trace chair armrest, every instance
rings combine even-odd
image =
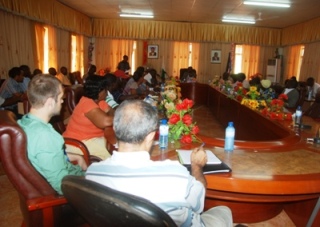
[[[33,199],[30,199],[26,201],[27,206],[29,211],[39,210],[40,209],[51,208],[51,207],[60,205],[67,204],[67,201],[65,197],[57,195],[48,195],[50,196],[45,196]]]
[[[84,143],[78,140],[72,138],[64,137],[65,143],[66,144],[71,145],[77,147],[82,151],[83,155],[85,161],[88,166],[90,165],[90,154],[88,149]]]
[[[112,155],[113,151],[118,149],[113,145],[117,143],[117,139],[116,138],[115,133],[112,126],[111,126],[104,128],[104,136],[106,139],[106,146],[110,154]]]

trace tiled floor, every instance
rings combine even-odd
[[[4,173],[1,163],[0,164],[0,202],[2,209],[0,209],[0,227],[16,227],[21,226],[22,218],[20,211],[19,205],[19,201],[18,196],[15,190]],[[209,111],[205,107],[201,106],[195,106],[194,113],[194,119],[200,127],[201,133],[213,137],[224,138],[224,128],[219,123],[215,122],[213,117]],[[277,216],[272,219],[263,222],[250,224],[242,223],[244,226],[253,227],[278,227],[282,226],[289,227],[293,227],[295,226],[284,211]]]
[[[22,220],[21,212],[20,211],[18,194],[17,193],[10,182],[9,181],[6,175],[4,175],[3,169],[1,163],[0,164],[0,203],[2,208],[0,211],[0,227],[16,227],[21,226]]]

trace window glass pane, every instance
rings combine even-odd
[[[236,45],[235,52],[235,56],[234,69],[234,73],[238,73],[242,72],[242,49],[243,51],[242,45]]]

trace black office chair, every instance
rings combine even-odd
[[[62,190],[67,200],[78,213],[88,222],[91,227],[118,226],[141,226],[145,227],[147,226],[157,227],[171,226],[169,227],[177,226],[170,216],[160,208],[146,199],[118,191],[78,176],[66,176],[62,182]]]

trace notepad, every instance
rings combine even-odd
[[[192,150],[179,150],[181,149],[175,151],[179,152],[178,153],[180,161],[182,164],[189,165],[192,163],[190,161]],[[205,151],[207,155],[207,164],[221,164],[221,160],[220,159],[216,157],[216,155],[212,153],[213,152],[209,150],[205,150]]]
[[[223,173],[230,172],[232,171],[230,167],[219,159],[220,158],[217,158],[215,154],[211,153],[213,152],[209,150],[205,150],[205,151],[207,155],[207,159],[208,159],[206,164],[203,168],[203,172],[204,174]],[[191,161],[190,161],[192,150],[176,150],[178,154],[180,161],[180,163],[184,165],[188,170],[191,174]]]

